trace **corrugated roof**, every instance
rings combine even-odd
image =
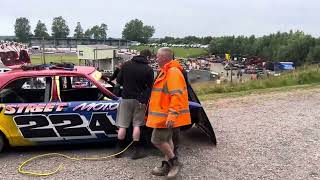
[[[85,47],[95,49],[117,49],[117,47],[106,45],[77,45],[80,47]]]

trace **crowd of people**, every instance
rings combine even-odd
[[[165,176],[169,179],[175,178],[181,169],[182,165],[178,158],[177,148],[179,143],[180,126],[191,125],[191,120],[188,99],[188,83],[185,71],[178,60],[174,60],[173,51],[169,48],[164,47],[159,49],[155,60],[158,64],[159,72],[154,79],[154,69],[149,65],[152,55],[151,51],[147,50],[140,51],[140,55],[135,56],[130,60],[122,64],[119,68],[116,75],[116,81],[122,90],[120,95],[122,99],[120,103],[117,115],[117,126],[119,127],[118,136],[117,153],[126,147],[125,139],[128,127],[133,126],[133,131],[132,135],[133,143],[133,151],[131,157],[133,159],[137,159],[145,157],[146,153],[144,152],[143,127],[146,126],[153,129],[151,140],[152,144],[160,150],[164,154],[164,159],[160,164],[160,166],[156,167],[151,171],[153,175],[160,176]],[[115,157],[120,158],[124,155],[119,154]]]

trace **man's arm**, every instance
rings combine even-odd
[[[117,74],[117,79],[116,80],[118,84],[123,85],[123,68],[124,70],[123,66],[119,71],[118,76]]]
[[[154,80],[154,72],[152,68],[150,68],[149,71],[147,78],[146,84],[148,88],[152,88]]]
[[[111,81],[115,80],[117,78],[120,71],[120,68],[117,67],[112,75],[109,79]]]
[[[144,90],[138,98],[137,100],[141,103],[146,104],[147,104],[150,98],[153,84],[154,78],[154,73],[152,69],[150,68],[148,71],[148,72],[145,78],[146,78],[145,81],[145,85]]]
[[[171,96],[171,100],[169,106],[169,111],[167,119],[167,121],[171,121],[175,122],[179,114],[184,106],[185,105],[182,103],[187,103],[183,101],[183,96],[185,96],[186,88],[186,83],[182,73],[178,68],[171,68],[168,72],[168,78],[167,83],[168,91]]]

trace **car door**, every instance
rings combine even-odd
[[[117,134],[117,128],[115,124],[117,109],[119,104],[119,100],[112,100],[100,90],[92,80],[84,76],[76,75],[72,76],[56,76],[55,78],[58,94],[58,102],[63,105],[63,110],[48,116],[60,137],[66,142],[76,142],[74,141],[82,142],[107,141],[112,141],[116,140]],[[79,82],[83,85],[78,86]]]
[[[208,117],[205,112],[196,94],[190,85],[188,88],[189,103],[190,111],[192,122],[193,123],[208,136],[213,144],[216,145],[217,143],[216,137],[213,129]]]
[[[6,131],[8,139],[11,145],[16,146],[32,145],[50,140],[50,138],[55,137],[55,132],[52,128],[50,123],[47,119],[47,115],[54,109],[50,106],[54,106],[50,103],[52,88],[52,76],[43,76],[41,77],[28,77],[18,78],[10,82],[0,90],[0,102],[3,106],[0,112],[1,122],[0,126]]]

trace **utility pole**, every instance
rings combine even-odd
[[[231,80],[231,85],[233,81],[233,79],[232,74],[233,76],[232,72],[233,74],[233,65],[234,64],[230,63],[231,64],[230,68],[231,66],[231,74],[230,72]]]
[[[45,48],[44,43],[44,37],[42,37],[42,51],[43,63],[46,64],[45,56],[44,49]]]

